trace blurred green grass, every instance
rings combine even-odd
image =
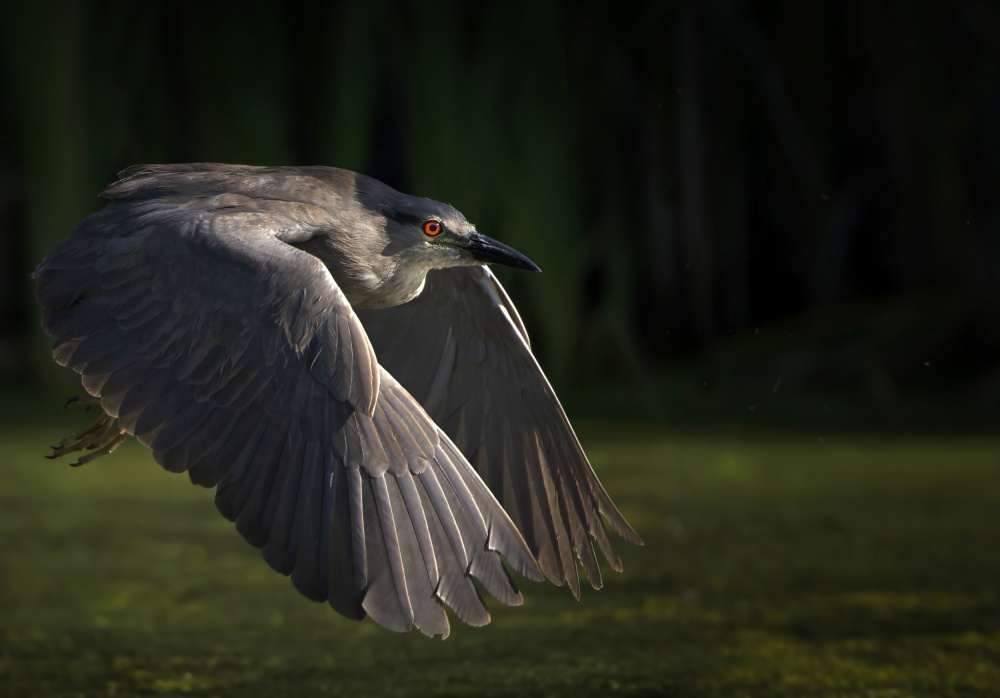
[[[984,437],[806,435],[802,433],[672,433],[653,428],[591,426],[580,433],[598,473],[646,544],[643,548],[622,545],[625,574],[607,572],[603,591],[586,590],[578,603],[561,587],[523,582],[523,607],[491,606],[493,624],[475,630],[453,620],[453,635],[444,642],[345,620],[323,605],[306,602],[215,512],[211,493],[157,468],[143,448],[132,442],[111,457],[76,470],[40,457],[64,428],[21,425],[0,431],[0,696],[120,696],[183,693],[210,696],[360,695],[391,696],[657,695],[696,696],[1000,696],[1000,439]]]

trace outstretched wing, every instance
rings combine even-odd
[[[601,576],[590,538],[594,540],[614,569],[621,571],[621,563],[605,531],[601,516],[626,540],[640,545],[642,541],[619,513],[593,471],[556,396],[532,354],[523,324],[501,285],[487,267],[476,266],[429,272],[423,292],[407,304],[383,310],[365,310],[358,313],[382,363],[421,404],[468,458],[518,526],[547,577],[558,585],[567,582],[575,596],[580,596],[576,557],[580,560],[593,587],[601,588]]]
[[[501,552],[520,574],[541,579],[536,563],[508,517],[455,446],[405,390],[378,363],[363,327],[323,263],[284,241],[308,239],[321,215],[301,215],[304,204],[233,197],[195,200],[166,196],[151,176],[149,183],[109,189],[110,205],[81,223],[35,270],[36,296],[43,309],[43,328],[56,339],[54,358],[82,375],[84,386],[129,433],[151,448],[158,463],[171,472],[188,471],[193,482],[217,488],[216,505],[249,542],[262,548],[265,559],[310,599],[327,601],[348,618],[370,615],[380,624],[399,632],[415,625],[427,634],[448,634],[449,626],[442,602],[469,624],[484,624],[490,618],[469,576],[477,576],[491,595],[510,605],[521,599],[494,550]]]

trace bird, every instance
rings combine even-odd
[[[398,192],[375,178],[333,167],[271,167],[201,163],[130,166],[99,195],[108,203],[85,219],[40,262],[33,274],[43,330],[54,338],[53,359],[76,372],[101,415],[90,428],[62,441],[50,457],[91,449],[81,463],[106,455],[131,436],[147,447],[160,467],[215,490],[216,507],[301,594],[357,621],[367,616],[386,629],[449,636],[448,609],[469,626],[484,626],[491,618],[472,577],[499,603],[518,606],[523,598],[508,568],[527,580],[565,584],[580,599],[579,565],[595,590],[603,586],[595,546],[615,571],[623,569],[606,527],[630,543],[643,544],[599,481],[530,346],[526,326],[488,264],[540,271],[524,254],[480,233],[451,205]]]

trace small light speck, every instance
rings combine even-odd
[[[754,331],[754,335],[757,336],[759,332],[759,328],[755,328]]]
[[[930,365],[930,363],[926,361],[924,362],[924,366],[929,367]]]
[[[780,386],[782,378],[779,376],[772,390],[772,393],[776,393],[778,390]]]
[[[828,194],[822,193],[820,195],[821,200],[825,201],[829,201],[830,200],[830,196]]]

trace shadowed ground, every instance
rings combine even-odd
[[[4,696],[189,694],[212,696],[349,695],[397,696],[456,695],[896,696],[988,696],[1000,693],[1000,439],[776,434],[667,434],[654,429],[590,428],[580,434],[600,476],[647,547],[623,546],[624,575],[607,572],[604,591],[586,591],[578,604],[565,589],[524,582],[525,606],[511,609],[492,604],[493,624],[477,630],[454,621],[452,636],[444,642],[344,620],[325,606],[305,601],[214,511],[211,493],[158,469],[144,450],[132,442],[111,457],[76,470],[40,457],[63,434],[61,426],[0,429],[0,693]]]

